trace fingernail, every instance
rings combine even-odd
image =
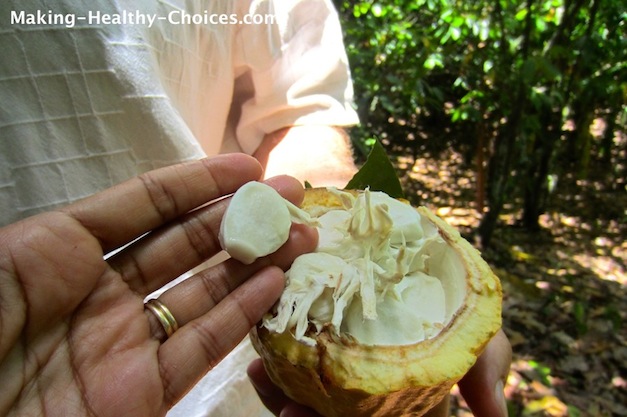
[[[507,403],[504,392],[504,384],[502,380],[499,380],[495,386],[495,400],[500,408],[502,417],[507,417],[508,415]]]

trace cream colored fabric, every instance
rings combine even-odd
[[[145,171],[178,162],[226,151],[253,152],[265,134],[286,126],[298,124],[352,125],[358,120],[350,105],[352,93],[339,25],[329,0],[282,1],[262,0],[163,1],[101,0],[96,1],[58,0],[41,9],[41,1],[0,1],[0,47],[3,55],[0,64],[0,226],[35,213],[69,203]],[[11,12],[42,13],[51,13],[87,17],[96,12],[112,15],[134,12],[163,17],[176,13],[210,14],[273,16],[275,23],[267,25],[215,25],[173,24],[167,20],[156,20],[151,28],[144,24],[115,25],[76,20],[75,25],[11,23]]]
[[[279,0],[56,0],[43,3],[35,0],[7,0],[0,2],[0,200],[0,226],[46,210],[65,205],[148,170],[225,151],[253,152],[267,133],[286,126],[303,124],[350,125],[358,121],[351,107],[352,92],[339,23],[330,0],[283,1]],[[266,415],[244,372],[254,354],[247,340],[205,378],[168,415],[227,417]],[[229,14],[241,19],[245,14],[272,15],[276,21],[270,25],[174,24],[165,18],[178,14]],[[87,18],[96,14],[113,16],[140,15],[160,17],[150,26],[145,22],[119,24],[91,21]],[[50,22],[50,14],[75,18],[74,25]],[[44,15],[44,20],[28,21],[26,16]]]

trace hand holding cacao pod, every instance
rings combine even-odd
[[[317,251],[297,258],[289,272],[287,286],[276,308],[251,334],[254,345],[260,354],[271,378],[289,397],[316,410],[324,416],[420,416],[442,400],[451,388],[471,367],[486,344],[500,327],[501,290],[499,282],[477,251],[452,228],[423,207],[415,209],[382,193],[314,189],[307,190],[300,218],[319,227],[320,239]]]

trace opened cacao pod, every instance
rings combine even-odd
[[[288,272],[286,288],[278,304],[251,333],[252,342],[262,359],[270,377],[289,397],[327,417],[420,416],[439,403],[454,385],[473,365],[487,343],[501,326],[501,289],[499,281],[477,251],[455,229],[423,207],[416,208],[382,193],[366,191],[350,192],[331,189],[307,189],[302,207],[318,226],[320,240],[317,251],[297,258]]]

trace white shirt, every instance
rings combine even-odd
[[[265,134],[286,126],[307,124],[350,125],[358,121],[351,106],[352,90],[339,22],[330,0],[186,0],[59,0],[42,3],[34,0],[0,1],[0,226],[39,212],[65,205],[143,172],[182,161],[229,151],[254,152]],[[244,372],[254,353],[246,340],[213,370],[170,412],[168,416],[253,416],[265,413]],[[271,24],[197,24],[180,22],[185,13],[202,17],[220,13],[242,20],[246,15],[273,16]],[[126,19],[125,24],[116,24],[115,19]],[[149,25],[148,16],[156,17]]]
[[[265,134],[286,126],[304,124],[349,125],[358,121],[350,105],[352,92],[340,27],[330,0],[273,1],[235,0],[100,0],[94,1],[56,0],[43,9],[40,1],[0,1],[0,138],[0,225],[69,203],[148,170],[225,151],[253,152]],[[183,15],[223,14],[243,19],[247,14],[275,19],[273,25],[184,24],[166,19]],[[87,19],[93,16],[134,14],[163,17],[152,24],[115,24]],[[74,27],[51,23],[52,15],[75,16]],[[26,17],[39,13],[50,17],[46,23],[30,24]]]

